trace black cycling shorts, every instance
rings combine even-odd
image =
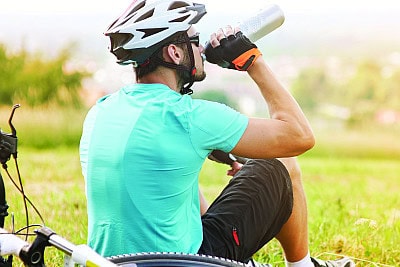
[[[293,195],[292,186],[289,174],[285,167],[279,160],[273,159],[267,160],[249,160],[235,176],[231,179],[229,183],[211,205],[206,213],[202,216],[203,230],[203,242],[199,250],[199,254],[204,254],[222,257],[242,262],[247,262],[253,255],[256,252],[277,235],[290,216],[293,208]]]

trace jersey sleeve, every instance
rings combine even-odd
[[[223,104],[202,100],[193,100],[193,109],[190,115],[190,134],[193,145],[199,154],[203,157],[207,156],[211,151],[216,149],[229,152],[234,148],[242,136],[248,124],[248,117],[229,107]]]

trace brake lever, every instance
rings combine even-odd
[[[17,133],[15,128],[13,124],[12,125],[12,120],[16,109],[20,107],[20,104],[15,104],[13,107],[10,117],[8,121],[10,127],[12,131],[12,136],[16,138],[17,138]]]
[[[12,154],[15,159],[17,156],[17,143],[18,139],[17,136],[17,132],[12,122],[13,117],[16,109],[20,107],[20,106],[21,105],[17,104],[13,106],[13,108],[11,114],[9,118],[8,123],[11,129],[11,133],[7,133],[3,132],[0,128],[0,163],[4,165],[9,159],[11,159],[10,158]]]

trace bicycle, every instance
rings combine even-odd
[[[3,168],[14,185],[21,194],[23,198],[26,220],[26,227],[16,231],[7,232],[4,228],[4,223],[5,219],[8,215],[8,206],[6,200],[6,193],[3,178],[0,172],[0,267],[12,267],[13,261],[13,256],[17,257],[28,267],[45,267],[45,251],[46,247],[52,246],[64,253],[64,267],[83,266],[94,267],[99,266],[103,267],[124,266],[130,267],[137,266],[169,266],[173,267],[188,266],[203,266],[216,267],[220,266],[231,267],[239,267],[254,266],[251,262],[246,264],[227,259],[211,256],[195,254],[175,253],[164,253],[160,252],[152,253],[127,254],[114,256],[106,258],[101,256],[85,244],[81,244],[77,245],[58,235],[52,230],[44,225],[43,219],[38,210],[26,195],[24,191],[22,182],[18,167],[17,154],[17,142],[18,144],[17,132],[12,122],[15,110],[20,107],[18,104],[13,107],[8,123],[11,129],[11,133],[5,133],[0,128],[0,162]],[[31,205],[42,221],[42,224],[29,224],[29,218],[27,204]],[[17,184],[8,171],[7,163],[12,157],[14,158],[19,184]],[[30,227],[39,227],[34,232],[35,238],[32,243],[27,242]],[[20,232],[26,230],[26,239],[19,238]]]

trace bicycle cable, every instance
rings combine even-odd
[[[1,135],[0,136],[0,156],[1,164],[6,173],[10,180],[14,185],[16,189],[20,192],[23,198],[23,202],[25,213],[26,225],[27,226],[21,229],[26,229],[26,236],[25,241],[28,238],[30,225],[29,224],[29,215],[28,202],[36,213],[40,219],[44,227],[45,223],[44,220],[39,211],[29,198],[26,196],[19,168],[17,157],[17,143],[18,139],[17,136],[17,132],[12,122],[13,117],[16,109],[20,107],[20,104],[14,105],[8,121],[11,131],[11,133],[7,134],[0,130]],[[19,184],[19,186],[15,180],[11,175],[8,169],[7,162],[11,158],[11,154],[13,157]],[[12,216],[13,229],[12,229],[14,233],[14,220]],[[22,230],[19,230],[18,233]]]
[[[3,168],[5,171],[8,177],[15,187],[21,194],[23,199],[23,202],[25,213],[26,226],[15,232],[18,233],[20,232],[24,229],[26,229],[26,241],[29,234],[29,228],[33,226],[37,226],[37,224],[31,225],[29,223],[29,215],[28,202],[34,210],[38,216],[43,226],[45,226],[45,223],[43,218],[41,214],[37,208],[25,193],[20,172],[17,158],[14,155],[14,161],[16,169],[18,180],[19,186],[13,177],[11,175],[6,164],[3,164]]]

